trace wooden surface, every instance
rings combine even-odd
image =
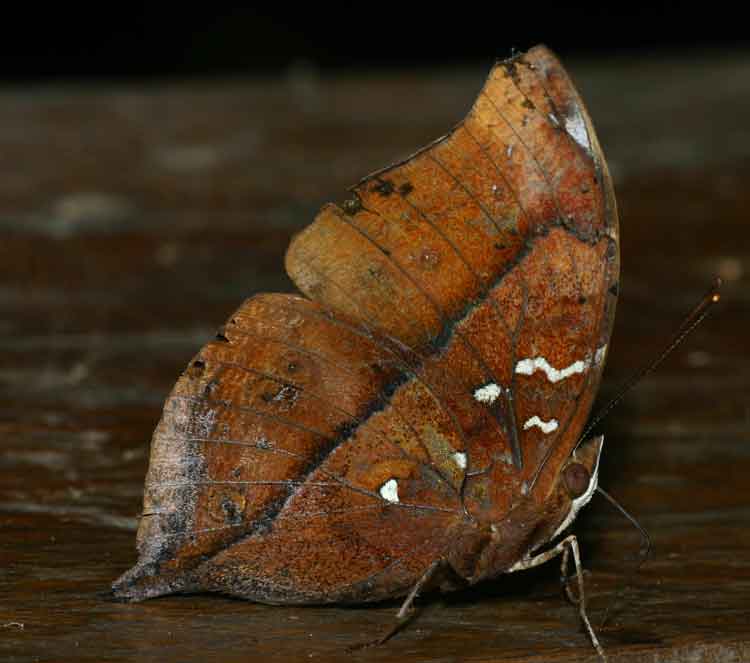
[[[135,561],[134,536],[150,437],[165,396],[190,357],[246,296],[259,291],[291,289],[281,262],[288,240],[326,200],[344,200],[347,185],[444,133],[468,108],[489,66],[470,70],[323,80],[301,70],[281,80],[145,84],[92,89],[72,86],[0,90],[0,628],[0,659],[10,661],[495,661],[581,661],[595,656],[556,583],[557,565],[505,578],[458,595],[425,597],[415,622],[384,647],[350,653],[348,647],[375,637],[393,621],[394,605],[359,608],[274,608],[213,596],[172,597],[129,606],[107,599],[108,584]],[[608,419],[601,483],[640,519],[654,539],[654,553],[600,634],[611,661],[737,661],[750,659],[750,488],[750,360],[747,353],[750,312],[750,235],[746,230],[750,197],[750,56],[731,54],[720,58],[567,63],[588,104],[615,179],[621,213],[623,274],[620,302],[602,397],[656,353],[717,272],[725,278],[724,300],[713,317],[658,372],[648,377]],[[575,525],[584,549],[593,621],[597,623],[633,563],[638,534],[598,499]]]

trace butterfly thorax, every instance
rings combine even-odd
[[[479,519],[461,522],[446,559],[454,572],[471,584],[516,570],[520,562],[542,547],[556,539],[574,520],[578,512],[590,499],[597,485],[599,458],[604,438],[598,437],[591,440],[572,453],[569,459],[560,467],[551,490],[546,496],[533,493],[523,497],[500,519]]]
[[[570,501],[557,491],[554,496],[540,505],[530,497],[525,498],[502,519],[494,523],[462,523],[447,556],[448,563],[457,574],[471,584],[505,573],[518,561],[534,550],[547,543],[569,510]]]

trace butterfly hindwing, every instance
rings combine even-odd
[[[231,318],[219,334],[194,359],[173,390],[153,438],[150,467],[144,491],[144,513],[138,537],[141,559],[119,591],[137,598],[178,589],[218,589],[260,600],[278,602],[345,599],[361,582],[395,564],[411,583],[424,569],[407,573],[406,561],[418,547],[428,546],[435,529],[443,529],[458,513],[459,472],[440,471],[441,462],[423,442],[407,410],[421,402],[427,408],[433,397],[417,380],[407,389],[406,365],[362,327],[301,298],[287,295],[262,295],[249,300]],[[342,566],[341,559],[357,549],[357,554]],[[331,573],[318,574],[319,566],[331,566]],[[283,557],[281,550],[300,554]]]

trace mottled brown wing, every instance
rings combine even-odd
[[[247,301],[216,340],[205,347],[178,381],[155,433],[138,540],[140,562],[115,585],[116,594],[135,599],[176,591],[209,589],[272,602],[372,600],[405,593],[444,552],[467,515],[482,523],[498,522],[525,493],[543,503],[559,466],[576,443],[598,384],[613,314],[618,267],[617,220],[610,180],[585,109],[560,65],[546,49],[538,48],[495,67],[467,118],[452,133],[406,161],[362,181],[346,205],[324,207],[315,222],[294,239],[287,254],[287,271],[310,301],[292,296],[266,295]]]
[[[614,313],[619,265],[617,213],[610,178],[585,108],[561,65],[545,47],[536,47],[528,53],[495,66],[467,118],[449,134],[402,163],[369,176],[354,188],[354,198],[341,206],[326,205],[313,223],[293,240],[286,257],[287,270],[301,291],[317,302],[360,319],[379,333],[397,339],[410,348],[416,373],[440,392],[458,426],[443,436],[446,445],[467,449],[469,479],[464,487],[465,504],[475,517],[490,521],[503,515],[522,492],[544,500],[560,465],[574,447],[592,403],[600,377]]]
[[[144,494],[144,512],[138,534],[139,562],[114,585],[117,595],[135,600],[177,591],[216,590],[267,602],[315,602],[345,600],[373,600],[407,590],[424,571],[424,558],[435,559],[446,545],[442,534],[461,516],[459,491],[464,472],[445,458],[445,450],[426,447],[413,422],[415,410],[436,410],[435,398],[419,380],[395,394],[407,380],[408,367],[395,351],[353,321],[332,315],[308,300],[288,295],[262,295],[247,301],[231,318],[220,334],[198,354],[176,384],[154,434]]]

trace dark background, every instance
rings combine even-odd
[[[228,2],[210,5],[117,3],[56,7],[34,2],[3,9],[0,33],[0,81],[42,81],[52,79],[106,79],[114,77],[184,76],[255,73],[275,74],[300,63],[327,70],[400,67],[433,67],[503,57],[543,41],[563,56],[622,55],[721,51],[742,46],[744,20],[732,20],[732,10],[715,3],[690,7],[682,3],[482,3],[455,3],[446,6],[409,3],[358,3],[345,7],[316,3],[277,3],[261,8],[231,6]]]

